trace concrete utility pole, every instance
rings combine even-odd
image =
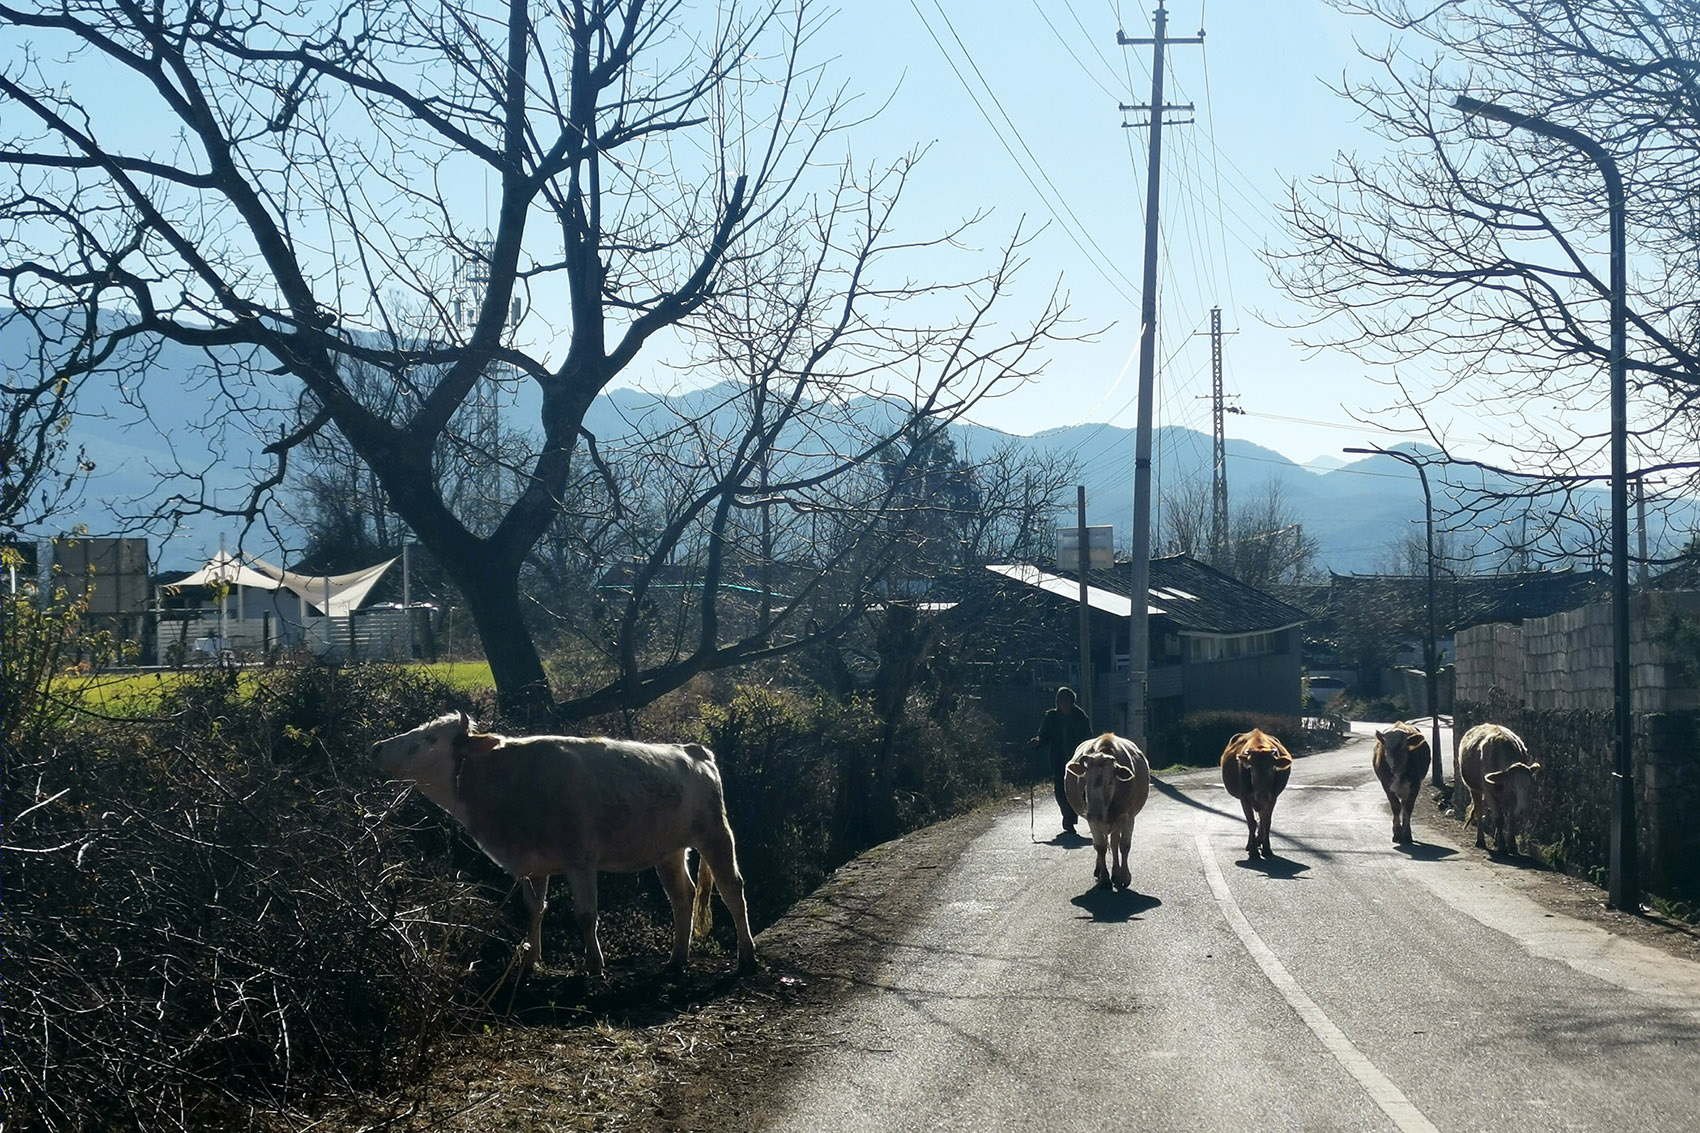
[[[1093,691],[1094,681],[1091,662],[1090,614],[1088,573],[1090,564],[1089,531],[1086,520],[1086,487],[1081,485],[1077,487],[1077,522],[1079,618],[1079,687],[1078,703],[1089,719],[1093,712]]]
[[[1159,199],[1162,126],[1165,110],[1192,108],[1166,106],[1163,101],[1164,49],[1167,44],[1203,44],[1202,28],[1197,37],[1171,39],[1166,36],[1167,11],[1160,3],[1155,12],[1154,38],[1130,38],[1118,30],[1117,45],[1152,45],[1153,53],[1151,101],[1148,106],[1120,105],[1123,111],[1146,109],[1151,113],[1143,276],[1142,284],[1132,558],[1129,669],[1129,699],[1125,734],[1143,748],[1146,744],[1146,693],[1149,658],[1148,592],[1149,586],[1152,427],[1155,370],[1156,284],[1159,231]]]

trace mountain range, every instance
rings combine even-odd
[[[245,408],[240,430],[222,418],[216,392],[203,375],[204,355],[166,343],[148,364],[144,378],[121,389],[97,380],[77,405],[68,436],[97,466],[80,501],[23,536],[41,538],[84,525],[90,535],[126,533],[123,518],[183,487],[164,480],[165,468],[189,468],[223,504],[237,501],[258,460],[259,440],[291,394],[284,385]],[[1230,512],[1275,492],[1283,509],[1318,544],[1318,567],[1343,574],[1374,572],[1396,558],[1395,548],[1413,536],[1423,538],[1425,500],[1416,470],[1398,458],[1371,455],[1331,468],[1326,460],[1303,466],[1272,449],[1230,438],[1224,448]],[[1087,492],[1088,524],[1113,526],[1118,550],[1131,545],[1134,430],[1107,424],[1087,424],[1019,436],[964,422],[951,428],[958,454],[967,461],[1012,444],[1040,459],[1070,458]],[[1161,509],[1190,485],[1208,495],[1213,456],[1210,436],[1185,427],[1163,426],[1153,436],[1153,541],[1161,551]],[[660,411],[672,420],[707,413],[726,400],[724,388],[665,396],[618,388],[597,399],[585,425],[604,441],[628,435]],[[1471,470],[1434,466],[1429,471],[1437,529],[1449,553],[1460,558],[1491,543],[1518,518],[1503,508],[1471,521],[1466,529],[1448,530],[1451,495],[1479,486],[1504,487]],[[197,567],[219,548],[221,534],[234,545],[237,523],[186,514],[166,538],[154,527],[152,553],[159,569]],[[1668,523],[1673,532],[1693,531],[1698,511],[1691,503],[1675,512],[1648,517],[1650,542],[1658,554]],[[30,350],[23,333],[0,336],[0,357],[9,372],[27,368]],[[1603,489],[1587,497],[1603,529],[1609,498]],[[528,415],[523,397],[506,411],[521,429]],[[278,524],[286,546],[268,552],[285,558],[294,529],[286,520]],[[889,413],[882,403],[870,397],[849,412]],[[1599,537],[1577,529],[1571,552]],[[1404,450],[1420,460],[1436,453],[1411,446]],[[1475,570],[1512,565],[1481,559]],[[1073,499],[1059,523],[1073,524]],[[251,533],[244,545],[265,557]]]

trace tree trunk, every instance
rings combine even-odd
[[[545,728],[556,723],[556,707],[538,651],[523,620],[516,571],[495,567],[479,570],[480,563],[470,563],[468,570],[451,570],[472,615],[490,665],[500,709],[512,724]]]

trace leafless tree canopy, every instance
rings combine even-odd
[[[894,496],[853,473],[914,424],[952,420],[989,391],[1032,374],[1034,346],[1054,331],[1061,309],[1053,300],[1019,330],[992,316],[1020,262],[1020,238],[970,267],[960,229],[920,243],[892,227],[910,158],[887,169],[860,169],[843,156],[848,99],[803,59],[821,22],[804,2],[698,7],[634,0],[474,3],[344,0],[341,4],[162,6],[100,0],[4,0],[0,12],[14,45],[0,82],[9,139],[1,149],[6,301],[29,318],[99,326],[82,359],[126,342],[167,340],[203,350],[220,398],[262,437],[271,462],[236,515],[260,517],[305,444],[333,430],[372,472],[396,513],[463,591],[507,702],[546,709],[542,664],[521,620],[520,569],[584,476],[586,408],[614,379],[660,360],[741,384],[746,393],[737,435],[682,439],[667,452],[682,471],[639,570],[696,555],[697,635],[685,652],[659,660],[629,653],[618,682],[585,711],[638,702],[703,670],[791,647],[808,632],[782,608],[728,640],[715,616],[728,559],[759,526],[751,517],[834,515],[864,562]],[[529,446],[494,450],[469,409],[498,389],[535,406]],[[820,420],[868,390],[887,393],[903,408],[893,429],[830,432]],[[478,477],[501,487],[457,496],[444,487]],[[444,478],[443,459],[461,461],[465,474]],[[79,378],[89,367],[71,358],[61,375]]]
[[[1366,160],[1342,153],[1333,172],[1293,188],[1286,214],[1292,247],[1271,257],[1286,289],[1317,311],[1305,337],[1314,346],[1343,347],[1390,372],[1388,420],[1446,448],[1448,441],[1486,440],[1507,449],[1499,468],[1538,474],[1496,494],[1543,498],[1536,513],[1560,511],[1566,495],[1601,471],[1608,435],[1609,294],[1606,195],[1593,163],[1573,147],[1454,109],[1460,94],[1569,127],[1605,146],[1620,165],[1627,192],[1632,470],[1646,475],[1654,495],[1693,496],[1700,431],[1700,7],[1690,2],[1646,3],[1639,0],[1435,0],[1337,0],[1336,7],[1372,17],[1359,41],[1382,77],[1340,87],[1387,143],[1386,155]],[[1466,410],[1446,427],[1431,408],[1436,398]]]
[[[1279,481],[1272,477],[1266,480],[1259,492],[1231,508],[1224,546],[1211,546],[1212,510],[1211,485],[1201,477],[1184,481],[1177,490],[1164,495],[1160,511],[1162,528],[1161,553],[1190,555],[1249,585],[1260,588],[1306,581],[1317,573],[1318,541],[1306,534]]]

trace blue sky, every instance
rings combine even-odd
[[[1019,303],[1037,304],[1059,278],[1081,328],[1116,324],[1095,343],[1056,347],[1042,381],[981,408],[980,423],[1023,434],[1095,420],[1131,427],[1136,421],[1137,343],[1148,132],[1122,126],[1145,116],[1121,114],[1116,104],[1149,102],[1151,48],[1117,46],[1118,26],[1132,37],[1151,36],[1154,4],[1029,0],[866,0],[844,5],[816,37],[811,52],[872,106],[890,93],[890,106],[853,135],[857,161],[896,157],[916,144],[930,147],[911,184],[904,215],[922,232],[979,208],[992,211],[983,236],[990,246],[1016,226],[1048,226],[1033,244]],[[1209,308],[1223,308],[1225,390],[1244,413],[1227,417],[1226,431],[1302,462],[1350,446],[1397,440],[1353,419],[1386,404],[1387,394],[1354,358],[1303,353],[1279,325],[1304,315],[1272,285],[1256,250],[1281,238],[1275,215],[1288,182],[1326,171],[1338,152],[1373,152],[1379,144],[1331,89],[1344,71],[1369,74],[1353,38],[1380,49],[1389,39],[1383,26],[1344,16],[1319,0],[1171,0],[1169,36],[1205,35],[1204,44],[1169,47],[1164,101],[1195,104],[1192,124],[1165,126],[1162,199],[1163,257],[1160,273],[1158,422],[1210,430]]]

